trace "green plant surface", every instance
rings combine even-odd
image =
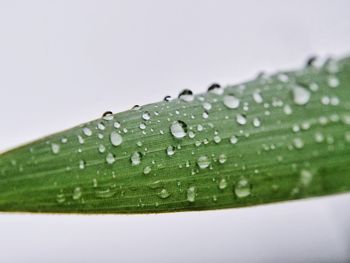
[[[149,213],[202,210],[241,207],[346,192],[350,190],[350,57],[339,60],[328,60],[323,66],[316,66],[312,61],[302,70],[290,72],[282,72],[272,75],[261,74],[254,80],[238,85],[222,88],[214,85],[205,93],[193,96],[190,91],[183,92],[178,98],[147,105],[116,114],[107,113],[101,118],[52,135],[0,155],[0,211],[26,212],[85,213]]]

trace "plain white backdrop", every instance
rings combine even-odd
[[[337,56],[350,55],[350,1],[342,1],[196,1],[184,0],[97,1],[83,0],[61,1],[0,1],[0,151],[98,117],[106,110],[118,111],[125,110],[136,104],[143,104],[160,100],[166,95],[176,96],[181,89],[188,88],[201,93],[213,82],[232,84],[252,78],[261,70],[269,72],[300,67],[309,55]],[[101,216],[0,214],[0,262],[346,262],[350,261],[350,194],[331,197],[242,209],[158,215],[124,216],[115,215]]]

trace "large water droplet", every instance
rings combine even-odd
[[[225,95],[223,99],[223,102],[225,106],[231,109],[235,109],[239,107],[240,103],[240,100],[236,97],[233,95]]]
[[[301,86],[297,85],[298,86],[294,86],[294,87],[292,90],[292,94],[294,103],[298,105],[304,105],[308,103],[310,99],[311,95],[310,91],[305,88]]]
[[[112,131],[110,135],[110,140],[113,146],[119,146],[123,141],[123,139],[121,135],[115,131]]]
[[[210,163],[211,163],[208,157],[206,156],[200,156],[197,160],[197,164],[200,169],[204,169],[209,167]]]
[[[186,136],[187,132],[187,125],[182,121],[178,120],[178,121],[173,122],[170,127],[171,134],[175,137],[175,138],[180,139]]]
[[[234,190],[235,193],[238,198],[242,198],[247,197],[251,194],[251,186],[249,182],[246,178],[241,178],[236,184]]]

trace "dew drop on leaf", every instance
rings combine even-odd
[[[238,181],[235,185],[234,191],[236,196],[239,198],[241,198],[248,197],[251,193],[251,186],[249,182],[246,178],[242,178],[238,180]]]
[[[297,85],[295,86],[294,86],[292,90],[292,94],[293,100],[296,105],[304,105],[308,103],[310,99],[311,95],[310,91],[309,91],[305,88],[301,86]]]
[[[73,200],[77,200],[81,198],[82,194],[82,191],[80,187],[76,187],[73,191],[73,195],[72,196]]]
[[[113,164],[115,161],[115,157],[112,153],[108,153],[106,156],[106,160],[107,164]]]
[[[200,169],[204,169],[209,167],[210,163],[211,163],[208,157],[206,156],[200,156],[197,160],[197,164]]]
[[[130,158],[132,165],[135,166],[139,165],[141,162],[141,153],[139,152],[136,152],[132,153],[132,154]]]
[[[119,146],[123,141],[123,139],[121,135],[115,131],[112,131],[110,135],[110,140],[113,146]]]
[[[187,89],[183,90],[179,95],[178,98],[183,101],[188,102],[194,101],[192,100],[194,99],[193,92],[191,90]]]
[[[187,125],[182,121],[178,120],[178,121],[173,122],[170,127],[171,134],[175,137],[175,138],[180,139],[186,136],[187,132]]]
[[[51,149],[53,154],[58,154],[60,151],[60,145],[55,143],[52,143],[51,145]]]
[[[236,109],[238,108],[240,104],[240,100],[236,97],[233,95],[225,95],[223,99],[223,102],[226,107],[230,109]]]
[[[188,188],[187,191],[187,201],[193,203],[195,201],[196,195],[196,187],[192,186]]]
[[[163,188],[158,194],[159,197],[163,199],[165,199],[169,197],[170,197],[170,193],[165,189]]]

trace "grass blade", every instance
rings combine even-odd
[[[350,190],[350,57],[338,61],[329,59],[321,68],[310,64],[300,71],[279,73],[271,76],[260,75],[255,80],[236,86],[229,86],[223,89],[214,85],[208,92],[194,96],[188,91],[184,91],[178,99],[147,105],[113,115],[107,113],[102,118],[44,138],[0,155],[0,211],[15,211],[77,213],[141,213],[215,209],[248,206],[345,192]]]

